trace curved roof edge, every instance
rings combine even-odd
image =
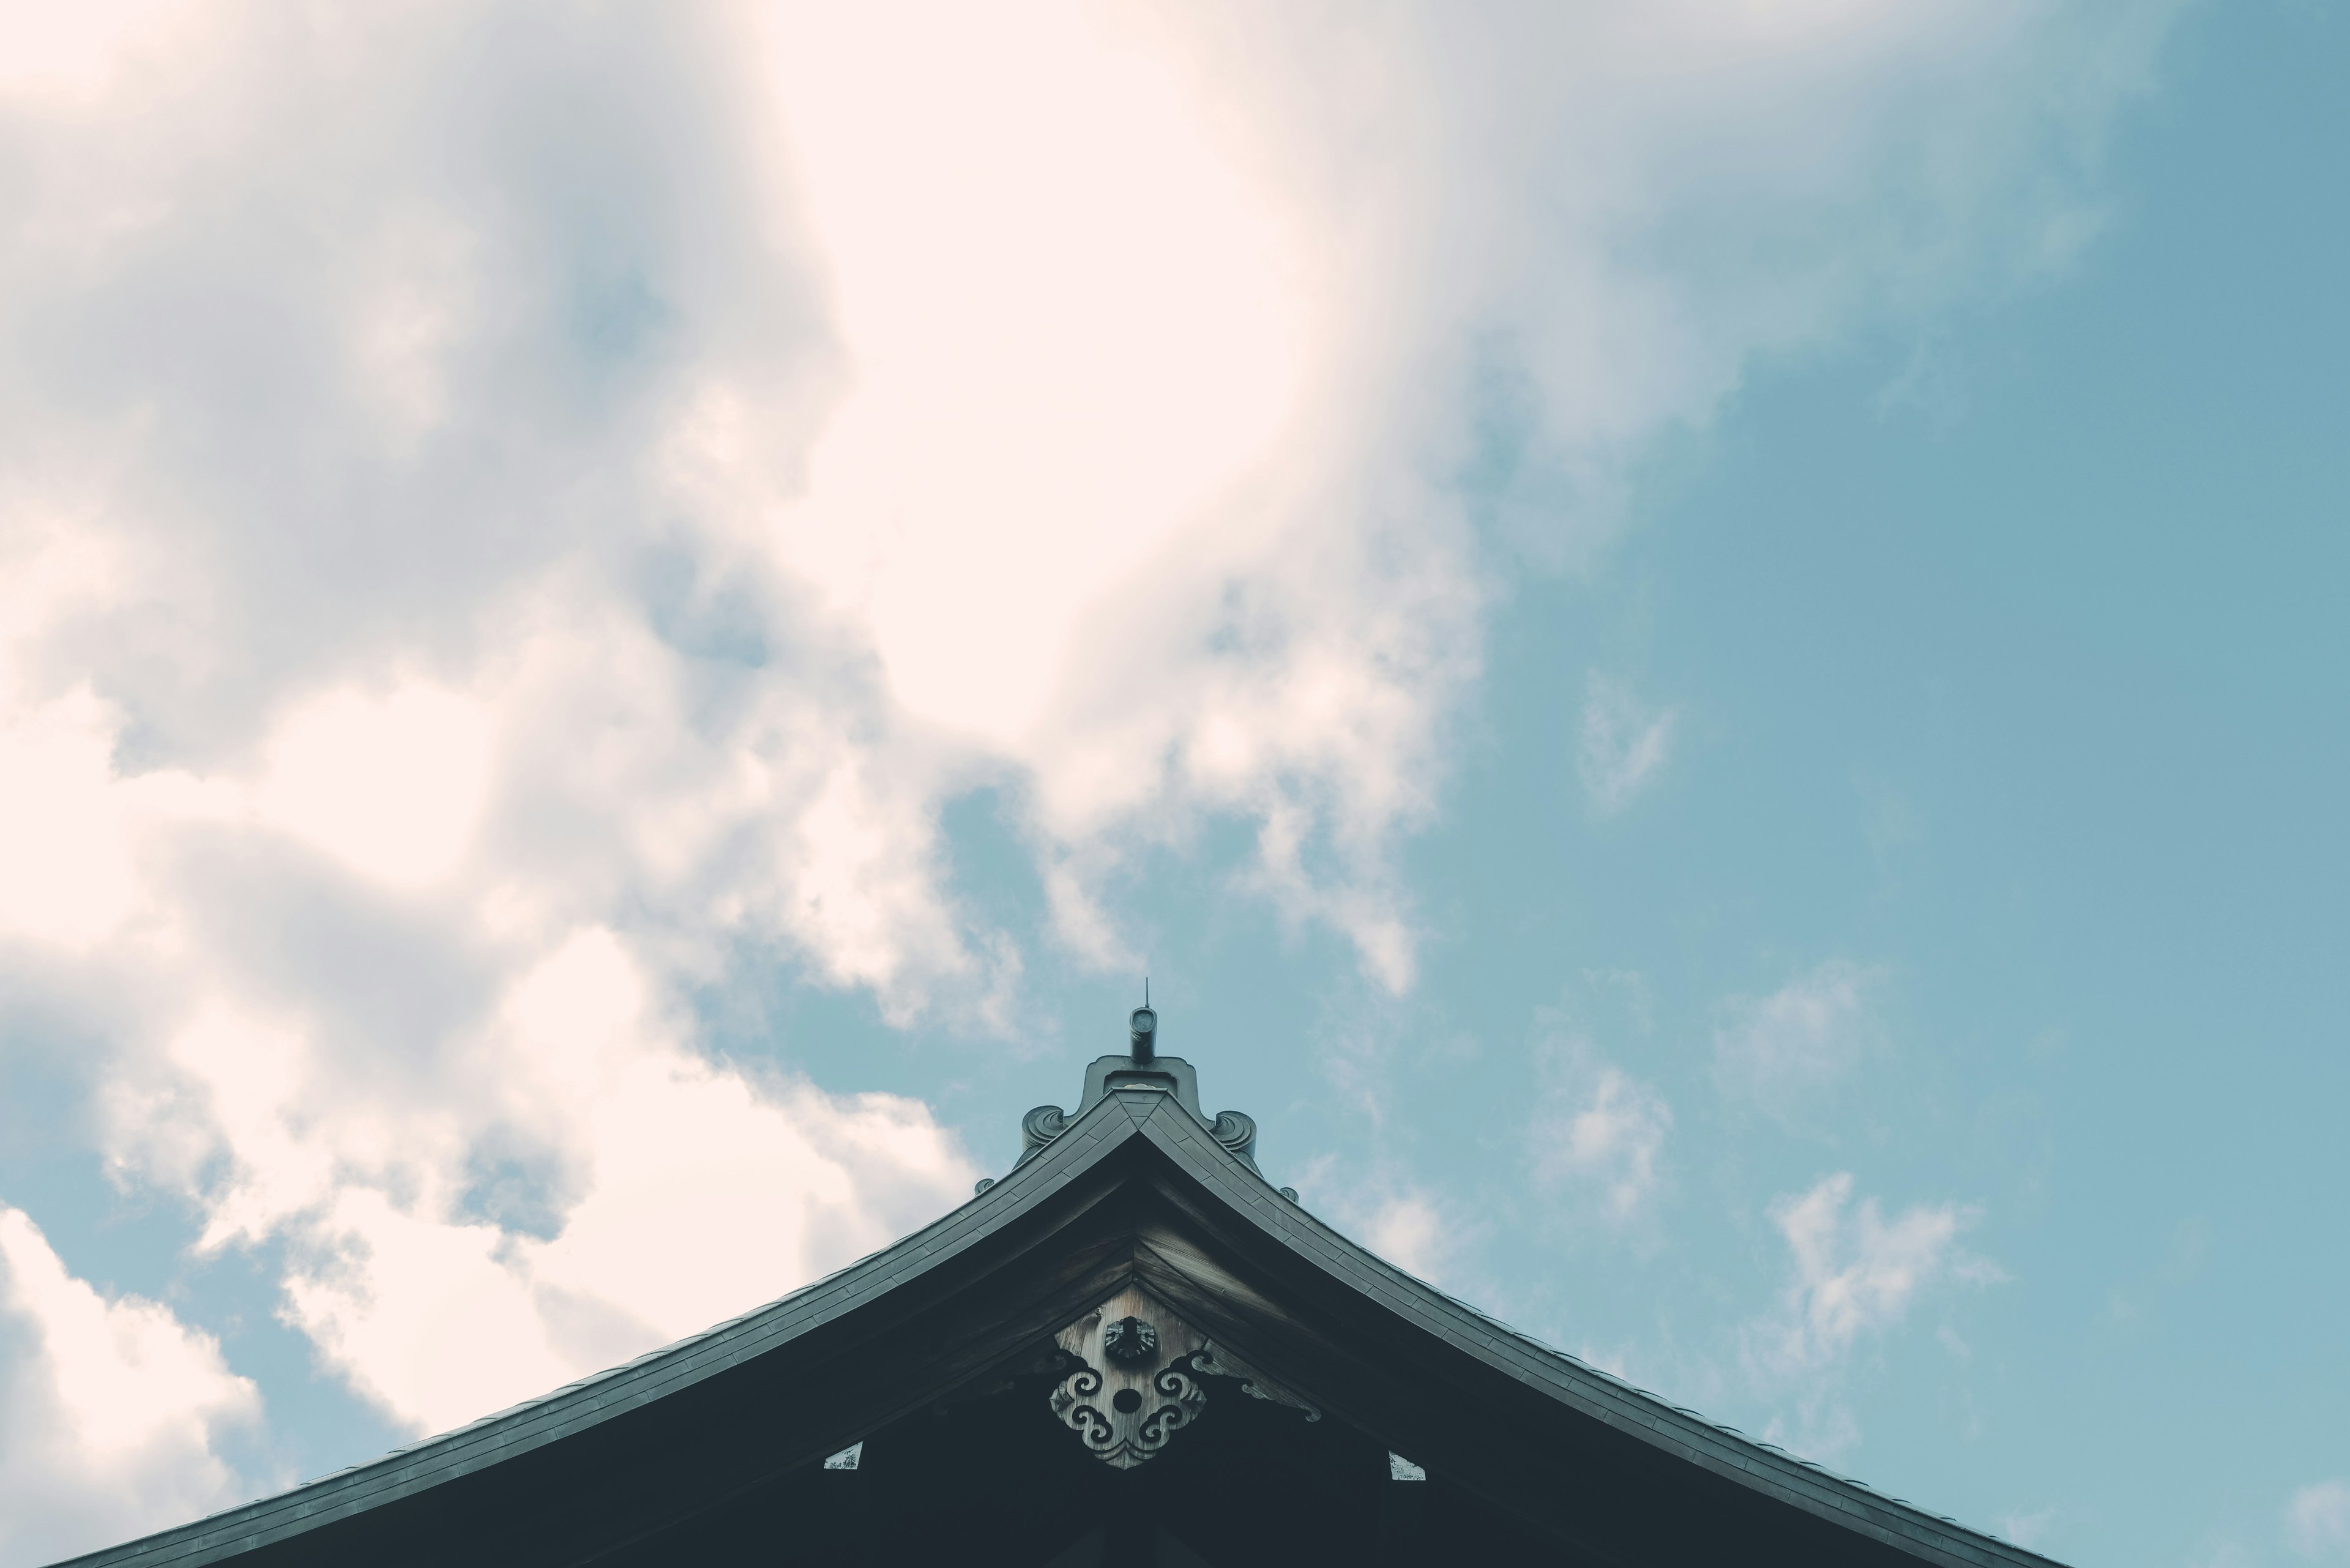
[[[557,1441],[711,1377],[848,1314],[986,1240],[1137,1137],[1146,1139],[1209,1193],[1304,1262],[1494,1368],[1594,1418],[1740,1483],[1932,1561],[1985,1568],[2055,1568],[2052,1560],[1900,1501],[1680,1407],[1518,1331],[1378,1257],[1276,1190],[1248,1159],[1220,1142],[1203,1117],[1164,1092],[1117,1087],[1082,1109],[1045,1147],[1026,1153],[1009,1173],[929,1226],[750,1312],[622,1364],[451,1430],[187,1523],[59,1563],[53,1568],[158,1568],[217,1561],[338,1521]]]
[[[2056,1561],[1887,1494],[1676,1405],[1523,1333],[1396,1266],[1339,1232],[1295,1203],[1275,1196],[1266,1180],[1200,1132],[1192,1118],[1159,1114],[1139,1121],[1139,1128],[1226,1199],[1307,1261],[1507,1375],[1537,1385],[1584,1413],[1716,1472],[1818,1515],[1934,1560],[1991,1568],[2058,1568]]]

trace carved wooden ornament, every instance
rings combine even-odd
[[[1059,1346],[1080,1364],[1052,1390],[1051,1404],[1055,1416],[1076,1431],[1092,1453],[1118,1469],[1132,1469],[1163,1448],[1173,1431],[1194,1419],[1205,1405],[1206,1394],[1192,1368],[1191,1357],[1208,1347],[1205,1338],[1138,1286],[1130,1286],[1055,1335]]]

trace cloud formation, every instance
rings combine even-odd
[[[285,1241],[284,1313],[332,1367],[408,1426],[438,1427],[752,1305],[960,1197],[972,1172],[920,1107],[711,1060],[677,998],[746,962],[869,993],[897,1023],[954,1011],[1002,1033],[1020,1020],[1024,942],[1118,962],[1135,940],[1120,880],[1140,854],[1237,822],[1253,840],[1240,882],[1293,920],[1336,930],[1387,992],[1413,984],[1419,935],[1397,849],[1441,802],[1450,722],[1478,674],[1484,613],[1517,563],[1587,559],[1617,523],[1627,464],[1660,429],[1706,418],[1752,360],[2061,265],[2092,223],[2095,142],[2160,38],[2165,6],[2025,3],[1317,9],[464,5],[334,12],[255,3],[36,9],[0,55],[0,1005],[91,1084],[113,1169],[190,1202],[203,1248]],[[1001,785],[1053,900],[1050,933],[1005,932],[955,899],[942,864],[941,811],[979,784]],[[1627,1085],[1593,1100],[1586,1149],[1611,1193],[1639,1189],[1662,1123]],[[1669,733],[1627,719],[1602,780],[1630,798]],[[208,1449],[180,1442],[145,1496],[209,1496]],[[1378,1230],[1403,1256],[1431,1257],[1430,1211],[1398,1208]],[[237,1386],[189,1373],[200,1427]],[[461,1318],[479,1364],[440,1361]]]
[[[1575,1182],[1594,1191],[1596,1210],[1608,1223],[1620,1226],[1642,1215],[1654,1198],[1662,1177],[1661,1156],[1673,1120],[1669,1106],[1655,1088],[1638,1082],[1610,1064],[1574,1075],[1586,1085],[1581,1096],[1554,1090],[1532,1129],[1537,1176],[1553,1186]]]
[[[433,1084],[418,1085],[325,1050],[301,1031],[215,1007],[171,1039],[163,1064],[115,1087],[115,1145],[131,1173],[184,1192],[209,1216],[203,1248],[282,1238],[291,1243],[285,1314],[356,1387],[415,1432],[442,1429],[729,1318],[910,1231],[967,1192],[975,1171],[918,1104],[879,1094],[834,1098],[791,1081],[762,1081],[686,1051],[664,1027],[644,979],[612,933],[577,933],[500,995],[484,1029],[453,1044]]]
[[[1536,1089],[1525,1136],[1534,1181],[1567,1213],[1648,1243],[1667,1172],[1665,1148],[1675,1117],[1662,1091],[1622,1069],[1598,1044],[1602,1033],[1644,1042],[1655,1027],[1647,981],[1635,971],[1585,971],[1578,983],[1565,987],[1556,1004],[1535,1010],[1533,1054]]]
[[[2057,1517],[2057,1510],[2052,1506],[2033,1511],[2009,1512],[1999,1521],[1999,1532],[2016,1545],[2036,1550],[2045,1542]]]
[[[1979,1283],[2000,1276],[1995,1267],[1964,1255],[1957,1238],[1980,1217],[1974,1210],[1956,1204],[1914,1205],[1887,1222],[1874,1197],[1852,1203],[1855,1181],[1848,1171],[1825,1176],[1806,1192],[1775,1199],[1769,1212],[1792,1253],[1793,1272],[1775,1331],[1761,1351],[1767,1365],[1789,1372],[1814,1371],[1844,1356],[1861,1340],[1899,1324],[1920,1292],[1948,1276]]]
[[[40,1563],[106,1543],[110,1537],[176,1521],[236,1500],[238,1477],[215,1449],[221,1434],[258,1420],[262,1403],[253,1383],[230,1372],[214,1340],[181,1324],[167,1305],[132,1296],[108,1297],[70,1274],[29,1216],[0,1205],[0,1559]]]
[[[16,252],[16,514],[89,558],[74,612],[36,651],[48,692],[87,685],[134,740],[132,765],[236,766],[295,708],[344,702],[352,722],[410,722],[383,695],[408,674],[471,691],[521,659],[525,624],[582,632],[573,659],[635,632],[621,679],[679,689],[693,733],[640,737],[660,753],[707,753],[702,776],[663,769],[675,815],[733,805],[764,853],[743,912],[837,982],[875,986],[901,1012],[999,965],[1002,944],[951,908],[937,879],[934,812],[979,767],[1017,770],[1067,940],[1107,960],[1125,940],[1109,897],[1123,853],[1208,812],[1258,825],[1256,884],[1298,919],[1336,923],[1386,984],[1409,983],[1415,941],[1391,847],[1434,805],[1445,716],[1475,672],[1487,566],[1445,466],[1492,446],[1508,536],[1546,548],[1605,535],[1619,462],[1664,423],[1704,416],[1752,355],[2047,265],[2078,236],[2084,149],[2160,32],[2142,8],[1854,5],[1815,16],[1683,4],[1627,20],[1503,6],[1350,23],[1340,70],[1320,21],[908,5],[687,9],[598,20],[451,5],[323,30],[268,5],[162,15],[161,34],[75,39],[74,113],[37,85],[17,133],[26,220]],[[1668,731],[1624,721],[1594,776],[1616,803],[1652,770]],[[489,749],[524,722],[494,693],[481,718]]]
[[[1858,1064],[1874,1037],[1873,993],[1880,980],[1875,972],[1844,961],[1829,960],[1765,997],[1735,1001],[1713,1037],[1713,1063],[1716,1085],[1736,1104],[1755,1106],[1782,1116],[1793,1116]]]
[[[1382,1201],[1372,1213],[1367,1232],[1369,1249],[1398,1266],[1425,1280],[1439,1280],[1445,1262],[1457,1242],[1433,1197],[1424,1192],[1406,1191]]]
[[[2286,1535],[2293,1549],[2304,1557],[2317,1560],[2350,1558],[2350,1482],[2336,1479],[2316,1481],[2295,1490],[2285,1509]]]
[[[1671,709],[1645,709],[1622,684],[1595,673],[1589,680],[1582,713],[1576,756],[1577,774],[1595,809],[1604,815],[1620,811],[1648,785],[1668,759],[1677,717]]]
[[[1978,1210],[1954,1203],[1915,1204],[1887,1220],[1874,1196],[1854,1202],[1855,1179],[1846,1171],[1825,1175],[1808,1190],[1774,1199],[1768,1215],[1789,1248],[1791,1270],[1775,1312],[1747,1325],[1741,1349],[1749,1370],[1764,1387],[1794,1394],[1798,1413],[1794,1428],[1774,1421],[1771,1438],[1818,1457],[1830,1457],[1858,1440],[1856,1422],[1836,1397],[1848,1360],[1858,1348],[1899,1325],[1920,1299],[1946,1282],[1982,1285],[2006,1277],[1997,1265],[1966,1251],[1958,1239],[1981,1219]]]

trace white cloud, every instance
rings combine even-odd
[[[1409,1189],[1390,1194],[1374,1206],[1368,1215],[1366,1240],[1370,1250],[1391,1263],[1425,1281],[1440,1281],[1447,1263],[1458,1248],[1460,1237],[1432,1194]]]
[[[1608,533],[1626,462],[1659,429],[1705,418],[1752,358],[2043,269],[2083,232],[2085,151],[2148,57],[2166,7],[1856,4],[1827,12],[1671,3],[1612,16],[1546,8],[1085,11],[1039,5],[603,10],[120,6],[10,12],[0,76],[9,219],[0,261],[0,940],[31,952],[111,1092],[111,1157],[202,1204],[209,1245],[285,1238],[289,1318],[400,1420],[427,1427],[744,1307],[959,1197],[969,1170],[918,1106],[772,1082],[702,1055],[666,1001],[746,949],[915,1020],[948,995],[999,1033],[1017,1021],[1022,951],[946,890],[939,813],[974,782],[1009,783],[1072,946],[1118,961],[1121,867],[1222,816],[1255,831],[1244,888],[1347,939],[1388,991],[1412,984],[1419,937],[1395,851],[1440,801],[1447,724],[1479,670],[1482,617],[1514,549],[1575,556]],[[1638,1097],[1605,1107],[1588,1143],[1612,1192],[1644,1180]],[[1374,1229],[1404,1259],[1441,1262],[1435,1209],[1401,1199]],[[496,1365],[438,1367],[425,1350],[458,1314]],[[1496,443],[1514,456],[1474,507],[1448,476]],[[550,993],[603,1000],[558,1028]]]
[[[1796,1375],[1822,1370],[1845,1357],[1857,1344],[1899,1324],[1921,1293],[1947,1279],[1981,1283],[2002,1277],[1996,1266],[1967,1255],[1957,1238],[1979,1219],[1978,1211],[1959,1204],[1914,1205],[1887,1222],[1875,1197],[1853,1204],[1854,1178],[1843,1172],[1827,1175],[1807,1191],[1774,1199],[1769,1215],[1791,1249],[1793,1270],[1779,1314],[1752,1344],[1764,1366]]]
[[[2048,1533],[2056,1518],[2057,1509],[2046,1507],[2035,1511],[2012,1512],[2002,1516],[1999,1521],[1999,1532],[2013,1543],[2035,1551],[2048,1539]]]
[[[442,1082],[411,1100],[298,1034],[215,1007],[172,1042],[168,1068],[118,1096],[119,1142],[135,1169],[185,1188],[210,1213],[209,1246],[284,1235],[293,1245],[285,1313],[357,1386],[416,1431],[441,1429],[735,1315],[904,1232],[966,1193],[975,1171],[918,1104],[879,1094],[833,1099],[800,1084],[758,1082],[682,1050],[657,1016],[639,967],[609,931],[578,931],[507,990],[489,1026],[444,1066]],[[502,1153],[505,1190],[484,1179],[483,1157]]]
[[[1590,678],[1584,705],[1576,755],[1579,777],[1595,808],[1604,815],[1620,811],[1646,787],[1668,758],[1677,716],[1671,710],[1645,709],[1620,683],[1596,674]]]
[[[1609,1349],[1601,1349],[1586,1341],[1575,1354],[1577,1359],[1609,1375],[1619,1381],[1632,1382],[1630,1349],[1621,1345]]]
[[[1274,442],[1295,422],[1322,317],[1312,258],[1270,191],[1218,139],[1179,70],[1102,16],[1055,6],[966,7],[887,4],[784,7],[772,40],[775,88],[856,384],[814,448],[806,493],[778,518],[787,556],[868,619],[893,691],[909,711],[1012,748],[1036,730],[1070,670],[1088,609],[1118,592],[1139,593],[1166,546],[1263,463]]]
[[[1587,1086],[1580,1096],[1554,1091],[1532,1127],[1537,1175],[1547,1182],[1586,1184],[1596,1191],[1599,1213],[1612,1224],[1626,1224],[1646,1211],[1660,1183],[1663,1147],[1673,1120],[1669,1104],[1653,1087],[1638,1083],[1611,1064],[1575,1075]]]
[[[1743,1104],[1754,1104],[1782,1116],[1798,1113],[1808,1100],[1837,1081],[1859,1063],[1876,1033],[1871,997],[1879,981],[1876,972],[1843,961],[1828,961],[1766,997],[1734,1002],[1713,1039],[1715,1080],[1724,1094]]]
[[[261,1404],[253,1384],[229,1372],[213,1338],[181,1324],[168,1306],[134,1296],[107,1297],[68,1272],[28,1215],[0,1205],[0,1562],[44,1563],[234,1501],[238,1478],[215,1448],[224,1431],[256,1420]]]
[[[1953,1203],[1913,1205],[1888,1220],[1873,1196],[1853,1202],[1855,1182],[1850,1173],[1833,1173],[1804,1192],[1774,1199],[1768,1212],[1792,1254],[1790,1274],[1774,1311],[1746,1324],[1741,1337],[1742,1355],[1750,1376],[1765,1395],[1792,1403],[1764,1428],[1768,1440],[1828,1461],[1859,1442],[1859,1425],[1842,1396],[1856,1352],[1902,1324],[1916,1303],[1946,1284],[1982,1285],[2005,1278],[1996,1264],[1965,1251],[1958,1239],[1981,1218],[1976,1209]]]
[[[263,819],[348,861],[363,875],[398,888],[442,880],[460,866],[484,808],[490,781],[492,717],[482,705],[455,693],[411,683],[380,698],[348,691],[336,691],[285,718],[269,743],[256,805]]]
[[[1533,6],[1402,8],[1344,24],[1244,7],[1086,11],[1037,5],[712,7],[548,24],[467,5],[291,22],[266,8],[115,7],[104,24],[26,32],[11,144],[26,215],[6,264],[20,354],[5,403],[16,510],[61,516],[140,569],[46,639],[33,662],[120,708],[134,774],[162,758],[209,777],[279,714],[278,821],[429,884],[459,857],[480,770],[417,755],[421,690],[465,702],[521,622],[565,618],[590,641],[654,621],[638,677],[722,680],[755,703],[786,695],[850,751],[837,779],[892,779],[886,825],[916,844],[975,765],[1022,774],[1075,947],[1108,961],[1122,948],[1098,889],[1128,848],[1226,813],[1260,826],[1257,885],[1293,918],[1335,924],[1388,987],[1409,985],[1417,938],[1392,849],[1436,804],[1446,718],[1476,672],[1489,562],[1443,472],[1497,421],[1516,454],[1503,510],[1522,544],[1604,535],[1622,460],[1665,424],[1704,417],[1755,354],[2042,269],[2076,241],[2097,129],[2140,80],[2168,7],[1856,4],[1814,14],[1663,4],[1626,18]],[[776,885],[818,970],[908,1006],[1003,950],[948,909],[919,852],[899,894],[861,911]],[[1595,687],[1594,798],[1620,806],[1665,755],[1670,716],[1622,713]],[[492,705],[440,737],[470,758],[496,753],[526,716]],[[703,706],[712,764],[755,771],[756,743]],[[812,824],[768,813],[783,878]],[[698,657],[713,635],[764,656],[713,672]],[[683,590],[649,604],[648,570]]]
[[[2350,1558],[2350,1481],[2335,1479],[2317,1481],[2296,1490],[2284,1510],[2286,1534],[2294,1550],[2308,1559]]]
[[[101,703],[85,689],[11,713],[0,733],[0,931],[68,947],[83,947],[110,933],[128,917],[138,896],[138,883],[123,841],[120,804],[109,789],[112,730]]]

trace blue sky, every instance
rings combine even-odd
[[[1207,1099],[1258,1116],[1264,1166],[1333,1222],[1521,1328],[1716,1418],[2069,1563],[2226,1565],[2350,1561],[2350,1269],[2342,1242],[2350,640],[2346,632],[2350,22],[2339,5],[1711,5],[1262,15],[905,7],[868,25],[793,6],[561,16],[455,5],[338,36],[266,7],[139,8],[63,35],[13,18],[0,361],[0,1562],[39,1563],[337,1467],[743,1310],[929,1219],[1011,1159],[1022,1110],[1075,1099],[1084,1061],[1116,1045],[1143,975]]]

